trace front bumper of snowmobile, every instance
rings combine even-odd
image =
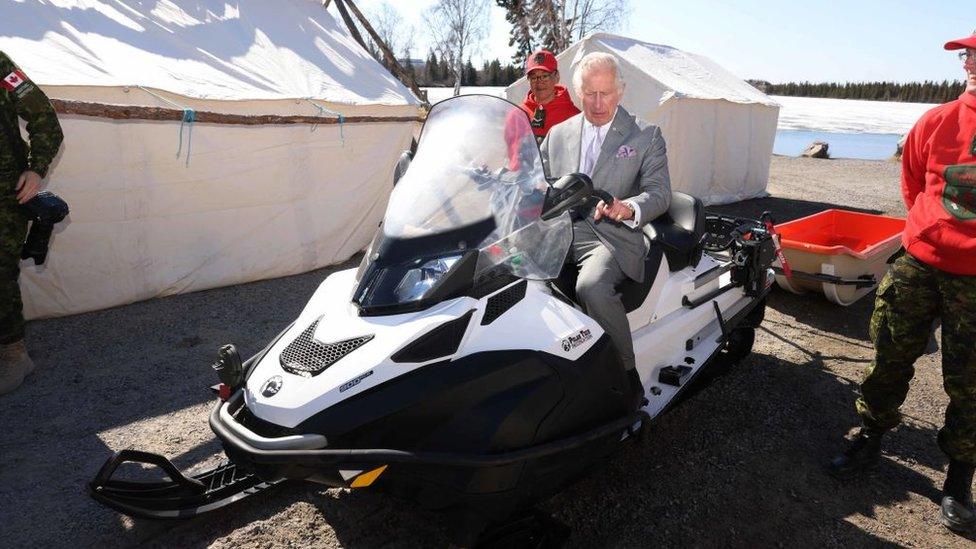
[[[337,487],[356,488],[368,486],[381,475],[388,465],[412,465],[475,469],[508,466],[577,449],[600,440],[622,441],[636,436],[641,427],[649,422],[649,415],[643,411],[637,411],[583,433],[533,446],[503,453],[474,455],[457,453],[419,452],[389,449],[364,449],[308,448],[327,440],[319,435],[305,435],[267,439],[251,432],[234,420],[231,413],[241,405],[243,393],[239,390],[226,402],[220,402],[211,413],[210,426],[223,444],[230,461],[202,474],[187,476],[161,455],[128,449],[118,452],[108,459],[89,486],[89,493],[99,502],[126,515],[142,518],[165,519],[190,518],[219,508],[269,488],[289,478],[304,479],[314,476],[315,481]],[[169,477],[168,481],[144,482],[112,479],[118,466],[126,462],[154,465],[162,469]]]
[[[263,449],[254,444],[253,439],[261,439],[257,434],[247,434],[247,429],[235,422],[229,412],[237,407],[243,398],[242,392],[238,392],[227,401],[216,407],[210,416],[210,426],[221,441],[229,455],[242,456],[243,460],[260,467],[264,465],[300,465],[320,467],[331,465],[343,465],[347,463],[384,465],[393,463],[404,464],[436,465],[469,468],[503,466],[540,458],[577,448],[599,439],[618,433],[622,440],[635,435],[642,425],[647,423],[649,417],[647,413],[639,410],[584,433],[529,447],[502,453],[490,454],[471,454],[383,449],[342,449],[336,448],[302,449]]]

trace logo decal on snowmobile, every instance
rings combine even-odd
[[[265,397],[269,397],[273,396],[279,392],[283,384],[283,380],[281,376],[276,375],[268,379],[261,387],[261,394]]]
[[[340,393],[345,391],[357,385],[364,379],[372,375],[374,370],[371,370],[354,378],[341,385],[339,389]]]
[[[578,333],[563,339],[562,344],[563,350],[567,352],[578,347],[587,341],[593,338],[590,329],[583,328]]]

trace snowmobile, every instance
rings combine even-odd
[[[296,320],[256,355],[243,363],[232,346],[222,347],[217,364],[220,398],[208,421],[230,461],[200,475],[187,476],[161,455],[128,449],[111,456],[88,487],[94,499],[126,515],[154,518],[188,518],[216,509],[289,479],[319,482],[332,487],[382,489],[448,515],[455,542],[467,546],[542,530],[546,521],[533,508],[603,462],[676,401],[716,359],[736,360],[749,353],[774,276],[770,266],[776,249],[766,222],[706,215],[699,200],[675,191],[669,212],[645,226],[648,249],[644,282],[626,281],[619,288],[631,326],[638,367],[627,372],[611,339],[577,304],[566,260],[572,240],[574,215],[591,215],[595,199],[610,200],[581,173],[548,180],[527,116],[516,106],[498,97],[470,95],[439,102],[429,111],[415,156],[404,154],[383,221],[358,267],[326,277]],[[118,466],[129,463],[158,465],[170,479],[156,482],[116,479]]]

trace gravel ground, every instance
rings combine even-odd
[[[936,520],[945,460],[934,441],[946,401],[941,385],[940,352],[934,342],[922,360],[905,409],[906,423],[888,438],[883,467],[866,478],[843,484],[824,474],[824,466],[856,421],[853,405],[856,383],[872,355],[867,329],[873,299],[867,297],[847,309],[830,304],[820,295],[793,295],[778,290],[773,293],[753,354],[649,428],[643,440],[622,450],[608,465],[543,505],[545,509],[574,528],[569,546],[631,546],[972,547],[974,541],[947,533]],[[31,322],[28,336],[39,369],[20,390],[0,400],[0,538],[7,547],[127,546],[304,547],[446,546],[444,527],[437,517],[371,491],[327,490],[313,484],[289,484],[202,518],[180,522],[135,521],[98,506],[83,489],[111,451],[131,446],[171,456],[180,468],[204,468],[219,460],[219,448],[206,423],[213,397],[205,388],[215,381],[209,365],[219,344],[235,342],[247,357],[294,318],[320,281],[333,270],[355,266],[355,260],[340,266],[286,278],[161,299],[72,317]],[[772,158],[770,197],[718,208],[723,212],[754,215],[768,208],[781,222],[835,206],[903,216],[898,186],[899,165],[891,162]]]

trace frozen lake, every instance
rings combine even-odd
[[[930,104],[772,96],[781,106],[777,131],[773,150],[774,154],[797,156],[813,141],[824,141],[828,143],[830,155],[835,158],[879,159],[890,158],[895,152],[897,143],[903,134],[907,133],[922,114],[937,105]]]
[[[906,133],[923,113],[937,105],[929,104],[775,96],[770,96],[781,105],[773,153],[795,157],[816,139],[828,142],[831,156],[839,158],[882,159],[891,157],[901,136]],[[481,93],[504,97],[504,87],[462,87],[462,94]],[[430,101],[434,102],[448,98],[454,91],[450,88],[427,88]]]

